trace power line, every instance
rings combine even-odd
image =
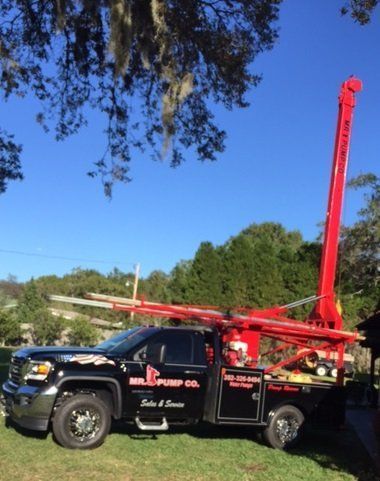
[[[74,258],[62,256],[50,255],[21,251],[2,249],[0,249],[0,253],[4,253],[9,254],[43,258],[59,260],[81,262],[87,262],[103,264],[112,265],[110,264],[117,265],[126,265],[135,266],[136,263],[122,261],[112,260],[108,260],[110,261],[96,259],[78,258]]]

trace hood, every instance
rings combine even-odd
[[[26,358],[42,360],[47,360],[66,361],[70,360],[72,356],[79,355],[98,355],[105,356],[105,351],[101,349],[93,347],[94,348],[86,347],[65,347],[47,346],[45,347],[26,347],[19,350],[14,353],[13,356],[21,358]]]

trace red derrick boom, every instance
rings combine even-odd
[[[339,99],[339,110],[337,126],[329,195],[321,260],[319,282],[317,295],[322,297],[318,300],[310,317],[315,324],[320,324],[333,329],[342,329],[342,317],[336,310],[334,288],[339,240],[341,216],[344,194],[352,127],[353,112],[355,104],[355,93],[362,90],[362,81],[352,77],[342,84]]]

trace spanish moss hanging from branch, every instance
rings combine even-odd
[[[223,151],[225,134],[216,124],[209,106],[216,101],[228,108],[247,107],[246,92],[260,82],[260,76],[252,73],[252,62],[259,53],[272,48],[277,37],[276,24],[281,0],[97,0],[3,0],[0,5],[0,87],[6,96],[34,94],[44,107],[36,118],[46,130],[55,129],[56,140],[63,140],[86,124],[85,111],[88,106],[102,112],[106,119],[104,154],[95,160],[90,176],[101,176],[107,195],[111,194],[115,181],[130,181],[130,162],[136,151],[150,149],[154,159],[170,159],[171,166],[177,166],[184,160],[187,149],[192,149],[200,161],[215,160],[218,153]]]

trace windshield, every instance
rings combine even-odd
[[[117,354],[123,354],[130,350],[144,340],[151,336],[153,332],[151,328],[141,327],[135,327],[119,334],[97,345],[96,347],[104,350],[110,353]]]

